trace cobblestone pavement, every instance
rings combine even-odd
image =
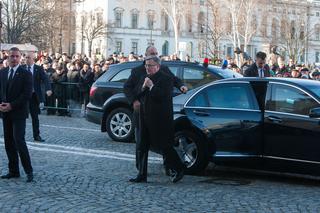
[[[134,156],[134,144],[113,142],[104,134],[99,132],[99,126],[88,122],[81,118],[55,117],[40,116],[41,130],[41,136],[47,140],[43,143],[32,142],[32,134],[30,119],[27,124],[27,139],[35,174],[35,183],[25,183],[25,175],[21,169],[21,178],[10,180],[0,180],[0,212],[7,212],[320,212],[320,181],[316,179],[308,179],[275,175],[224,168],[214,168],[211,164],[202,176],[186,176],[181,182],[174,184],[169,181],[162,171],[160,155],[150,154],[148,183],[136,184],[128,182],[129,178],[136,175]],[[7,172],[7,160],[4,148],[3,139],[2,122],[0,122],[0,167],[2,175]]]

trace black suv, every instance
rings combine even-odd
[[[98,79],[92,86],[90,92],[90,101],[87,106],[86,115],[87,120],[101,125],[101,131],[106,132],[113,140],[123,142],[130,142],[134,137],[134,128],[132,122],[132,108],[129,103],[123,92],[123,86],[125,82],[129,77],[132,69],[142,64],[142,61],[137,61],[135,62],[128,62],[110,66],[109,70]],[[168,66],[171,72],[182,80],[184,85],[188,87],[189,90],[219,79],[242,77],[242,75],[227,69],[221,69],[220,67],[209,65],[208,67],[201,65],[203,64],[178,61],[163,61],[162,64]],[[175,96],[180,93],[176,88],[173,92]]]

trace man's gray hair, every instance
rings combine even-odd
[[[147,56],[145,59],[145,61],[151,60],[155,62],[160,65],[161,65],[161,60],[158,56],[152,55],[151,56]]]

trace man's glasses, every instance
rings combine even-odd
[[[154,67],[158,65],[156,63],[155,65],[149,64],[145,64],[145,67],[148,68]]]

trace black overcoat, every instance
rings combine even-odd
[[[172,99],[173,81],[172,77],[163,72],[159,71],[150,77],[154,85],[151,90],[145,89],[140,99],[143,106],[140,108],[141,130],[141,140],[147,140],[147,143],[149,143],[152,150],[160,153],[172,144],[174,138],[173,117],[173,104]],[[143,83],[144,79],[140,81],[140,88],[142,88]]]

